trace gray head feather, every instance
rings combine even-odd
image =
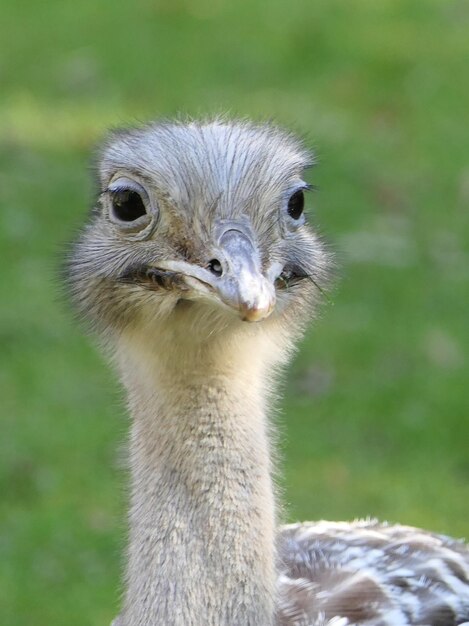
[[[231,245],[252,245],[253,260],[248,261],[264,282],[259,289],[263,292],[254,296],[251,286],[224,286],[222,301],[247,313],[243,318],[256,320],[268,315],[258,311],[270,297],[268,323],[281,322],[285,328],[302,329],[321,286],[325,285],[330,259],[322,243],[300,215],[296,220],[288,214],[288,203],[293,194],[307,188],[302,174],[313,162],[312,156],[296,137],[271,125],[217,120],[206,122],[154,123],[134,129],[114,132],[109,136],[101,150],[98,169],[100,195],[90,219],[72,250],[69,263],[69,282],[73,298],[79,310],[102,331],[120,331],[130,324],[165,319],[173,313],[179,314],[187,302],[193,302],[206,319],[210,308],[213,326],[224,328],[241,322],[227,307],[214,306],[213,293],[194,295],[193,283],[177,269],[181,263],[197,268],[196,279],[208,284],[202,273],[230,263],[222,258],[226,250],[219,251],[220,239],[226,230],[236,230],[239,239]],[[135,219],[115,215],[115,195],[135,193],[142,201],[142,214]]]

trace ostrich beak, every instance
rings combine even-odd
[[[253,242],[253,237],[246,228],[241,228],[236,225],[229,225],[220,235],[217,249],[218,255],[209,263],[209,269],[214,277],[212,285],[220,299],[226,304],[239,312],[244,321],[259,321],[269,316],[274,308],[276,300],[274,283],[263,275],[258,248]]]
[[[271,314],[275,306],[276,298],[274,282],[280,272],[276,266],[272,266],[266,276],[263,272],[259,253],[250,229],[244,224],[232,221],[224,223],[217,238],[217,245],[212,249],[213,257],[205,267],[183,261],[170,261],[159,264],[155,271],[162,270],[171,273],[189,287],[196,297],[214,299],[237,311],[242,320],[252,322],[263,320]]]

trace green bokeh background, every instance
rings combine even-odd
[[[89,155],[107,127],[182,113],[197,115],[220,112],[276,121],[303,134],[317,153],[319,164],[309,178],[321,190],[310,198],[309,214],[339,256],[340,280],[289,373],[281,417],[286,515],[289,520],[375,516],[461,536],[469,534],[468,320],[469,272],[469,2],[461,0],[248,0],[164,0],[45,2],[3,0],[0,24],[0,361],[1,434],[0,441],[0,624],[7,626],[101,626],[110,622],[119,604],[119,576],[125,532],[125,477],[122,451],[127,424],[119,389],[105,363],[81,333],[60,296],[55,275],[61,248],[82,221],[92,196]]]

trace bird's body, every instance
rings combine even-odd
[[[278,587],[278,626],[310,626],[364,624],[368,626],[383,626],[428,625],[448,626],[465,622],[469,615],[468,570],[469,557],[465,543],[407,526],[381,524],[375,521],[361,521],[352,523],[325,522],[294,524],[284,527],[279,534],[280,569]]]
[[[101,195],[90,220],[74,246],[69,263],[69,282],[75,304],[101,335],[126,389],[132,420],[130,440],[131,493],[130,526],[124,607],[116,623],[120,626],[305,626],[362,624],[403,626],[407,624],[454,625],[469,620],[469,552],[464,544],[405,527],[385,527],[368,523],[291,526],[278,531],[271,462],[271,425],[267,417],[278,372],[288,359],[314,309],[318,293],[327,278],[330,258],[319,238],[304,222],[302,170],[310,164],[310,155],[294,137],[271,126],[215,121],[203,123],[154,124],[112,135],[102,151],[99,169]]]

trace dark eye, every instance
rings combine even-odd
[[[289,200],[287,209],[288,213],[294,220],[298,220],[301,216],[303,212],[304,208],[304,195],[303,190],[298,190],[291,196]]]
[[[119,220],[125,222],[130,222],[134,221],[147,213],[144,203],[139,193],[131,189],[119,189],[112,191],[112,210],[115,217]]]

